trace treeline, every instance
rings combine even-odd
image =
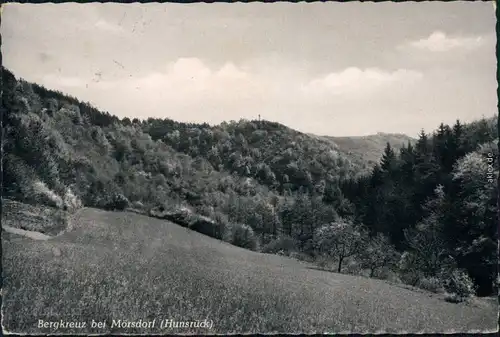
[[[487,182],[486,174],[489,169],[486,157],[490,150],[497,154],[492,142],[499,136],[489,120],[465,125],[443,126],[433,135],[422,134],[416,144],[405,146],[397,155],[389,144],[381,162],[370,174],[365,163],[352,159],[330,142],[292,130],[278,123],[242,120],[218,125],[180,123],[167,119],[121,120],[76,99],[15,78],[8,70],[3,69],[2,132],[3,196],[25,202],[50,204],[55,207],[74,208],[80,205],[109,209],[128,209],[160,217],[181,218],[193,229],[246,248],[318,261],[334,260],[338,272],[368,272],[367,276],[384,277],[391,273],[409,283],[420,285],[445,279],[443,271],[446,262],[448,279],[453,275],[469,289],[466,274],[456,274],[456,270],[466,270],[480,287],[480,294],[492,291],[495,252],[495,184]],[[435,238],[437,247],[446,248],[445,252],[420,249],[423,242],[429,242],[429,237]],[[495,177],[499,168],[494,161]]]
[[[365,225],[372,234],[381,233],[388,236],[399,251],[408,251],[425,277],[436,277],[443,266],[450,263],[466,270],[476,283],[480,294],[492,293],[492,282],[497,276],[497,190],[496,179],[498,175],[498,131],[495,119],[483,119],[465,126],[458,121],[452,126],[441,124],[433,134],[427,135],[422,131],[416,144],[409,144],[396,153],[388,143],[380,165],[375,166],[371,175],[358,179],[349,179],[342,184],[342,192],[355,204],[356,221]]]
[[[156,119],[150,118],[140,124],[145,132],[152,136],[152,140],[161,140],[176,150],[194,157],[203,157],[218,171],[224,170],[241,176],[254,178],[260,183],[281,193],[287,190],[296,191],[300,188],[305,192],[312,193],[316,190],[332,185],[337,185],[338,180],[356,176],[366,168],[366,163],[359,160],[355,161],[331,143],[318,137],[313,137],[288,128],[278,123],[266,121],[251,121],[245,120],[225,122],[219,125],[211,127],[207,124],[188,124],[176,122],[168,119]]]

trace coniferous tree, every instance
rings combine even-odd
[[[390,144],[391,143],[387,143],[384,152],[382,156],[380,167],[383,172],[388,173],[392,172],[396,167],[396,155]]]

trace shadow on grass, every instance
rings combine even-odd
[[[339,272],[335,270],[312,266],[305,267],[308,269],[322,271],[332,273],[334,274],[347,275],[355,277],[359,277],[372,280],[380,281],[399,288],[408,290],[413,291],[418,293],[427,294],[431,297],[437,297],[444,294],[433,293],[413,286],[395,282],[379,278],[364,276],[366,275],[351,274]]]
[[[337,274],[341,274],[334,270],[325,268],[312,266],[308,266],[308,267],[305,268],[308,269],[321,271],[333,273]]]

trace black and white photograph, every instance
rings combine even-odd
[[[498,216],[499,159],[496,6],[494,1],[427,2],[121,3],[8,3],[1,5],[1,160],[2,334],[43,335],[156,335],[493,333],[499,331]]]

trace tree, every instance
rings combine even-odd
[[[239,224],[238,223],[230,225],[226,240],[232,244],[246,249],[255,250],[257,246],[258,242],[253,230],[250,226],[243,224]]]
[[[323,195],[325,192],[326,188],[326,184],[325,180],[320,180],[314,187],[314,192],[318,195],[323,196]]]
[[[416,258],[419,270],[423,272],[425,276],[437,276],[443,268],[447,268],[452,262],[452,257],[448,249],[444,235],[443,227],[440,221],[440,217],[442,212],[442,207],[445,202],[445,195],[442,185],[436,187],[434,197],[428,199],[423,208],[427,215],[421,222],[417,224],[416,228],[405,230],[405,236],[411,251]]]
[[[382,222],[385,203],[382,188],[384,184],[384,173],[378,164],[373,167],[372,172],[367,181],[368,192],[364,200],[360,200],[361,204],[362,214],[361,220],[369,229],[372,235],[381,230],[380,225],[384,223]]]
[[[464,132],[464,127],[459,120],[457,120],[452,129],[452,149],[454,150],[455,154],[455,160],[460,158],[464,156],[466,153],[463,139],[465,131]]]
[[[396,163],[396,157],[395,153],[390,144],[391,143],[387,143],[387,144],[382,157],[380,166],[383,172],[389,173],[391,172],[395,169]]]
[[[287,195],[279,206],[279,215],[281,219],[282,226],[280,234],[286,235],[292,237],[293,226],[294,220],[294,201],[292,197]]]
[[[457,302],[461,302],[466,301],[474,294],[477,287],[473,282],[465,270],[455,270],[450,273],[444,283],[445,289],[452,295],[446,297],[446,301]]]
[[[415,154],[414,177],[415,187],[412,200],[414,205],[418,206],[425,203],[426,199],[433,194],[435,188],[439,182],[440,167],[435,158],[432,149],[432,145],[426,134],[422,131],[417,142],[415,149]],[[423,213],[417,207],[416,211],[417,221],[421,220]]]
[[[495,277],[497,266],[497,247],[496,243],[497,229],[496,223],[497,203],[496,199],[498,192],[495,184],[486,179],[490,168],[486,159],[479,152],[473,152],[466,155],[457,162],[452,173],[453,181],[459,188],[454,201],[456,210],[451,214],[455,215],[455,221],[450,223],[448,230],[449,235],[453,235],[453,241],[457,259],[461,267],[465,268],[478,285],[478,293],[488,293],[492,291],[492,283]],[[493,175],[498,175],[497,170]]]
[[[317,229],[315,233],[315,244],[316,248],[321,255],[325,254],[330,257],[338,259],[338,265],[337,272],[341,273],[343,261],[347,258],[355,255],[360,251],[361,234],[354,226],[352,223],[348,223],[341,219],[341,220],[325,225]]]
[[[389,242],[388,238],[382,234],[378,233],[374,238],[365,238],[366,247],[360,253],[361,263],[362,267],[370,270],[370,277],[374,277],[379,270],[386,267],[391,267],[395,265],[398,260],[398,254],[393,246]]]
[[[127,126],[128,126],[132,125],[132,121],[129,119],[131,118],[125,117],[122,119],[122,123]]]

